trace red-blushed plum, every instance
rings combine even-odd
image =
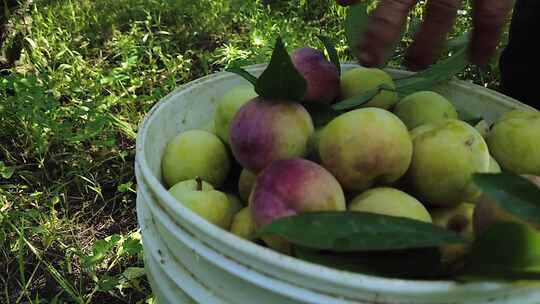
[[[279,160],[273,162],[258,176],[252,193],[250,197],[250,207],[252,215],[257,226],[261,227],[270,223],[275,219],[307,212],[328,211],[342,211],[346,209],[343,190],[337,180],[323,167],[311,161],[298,158]]]
[[[329,104],[338,98],[340,91],[340,81],[339,72],[336,66],[325,58],[325,56],[318,50],[306,47],[306,48],[295,49],[291,57],[292,61],[299,73],[304,77],[307,82],[307,91],[303,99],[304,102],[314,103]]]
[[[229,141],[234,158],[246,169],[256,174],[262,170],[274,160],[306,156],[308,141],[314,130],[313,122],[309,114],[302,105],[288,100],[257,97],[241,107],[235,116],[231,124]]]

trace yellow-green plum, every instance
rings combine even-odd
[[[410,164],[412,153],[412,142],[406,127],[397,116],[387,110],[376,108],[364,108],[342,114],[326,125],[321,135],[319,147],[319,153],[322,163],[338,180],[347,191],[354,192],[362,191],[376,184],[389,184],[398,180],[406,171]]]
[[[244,207],[244,205],[241,201],[239,197],[233,194],[229,193],[225,193],[228,199],[229,203],[229,207],[227,213],[226,218],[224,221],[225,224],[229,224],[225,227],[229,228],[233,221],[234,216]]]
[[[443,119],[449,118],[454,119],[458,119],[458,114],[453,104],[440,94],[432,91],[420,91],[411,94],[402,99],[395,107],[394,112],[405,124],[409,129],[413,129],[420,125],[434,122]]]
[[[466,266],[462,271],[472,274],[497,274],[501,280],[507,274],[511,277],[515,274],[519,277],[521,273],[523,283],[527,284],[526,274],[532,275],[528,278],[533,279],[538,272],[540,261],[540,231],[527,224],[512,222],[502,222],[491,229],[475,240],[474,249],[467,258]],[[518,300],[517,302],[525,303]]]
[[[219,99],[214,116],[214,131],[220,138],[223,142],[228,143],[229,139],[230,124],[238,110],[249,101],[257,96],[257,94],[254,90],[253,85],[243,84],[234,87],[228,91]]]
[[[471,203],[464,202],[456,206],[447,208],[436,208],[429,210],[433,220],[433,224],[438,226],[444,228],[454,231],[469,239],[473,239],[473,214],[475,205]]]
[[[452,119],[448,119],[421,126],[412,130],[411,135],[414,146],[412,160],[406,178],[414,193],[426,204],[434,206],[447,207],[454,206],[464,201],[474,201],[480,196],[480,191],[471,180],[472,173],[489,172],[490,157],[486,143],[476,129],[463,121]]]
[[[496,121],[488,135],[487,140],[491,153],[503,169],[519,174],[540,175],[540,150],[539,146],[540,132],[540,112],[523,110],[514,110],[504,114]]]
[[[241,198],[243,202],[247,203],[249,201],[249,197],[256,180],[256,175],[248,170],[244,169],[242,169],[239,179],[238,186],[240,198]]]
[[[475,205],[470,203],[464,202],[455,207],[445,208],[437,208],[430,210],[433,222],[434,225],[456,232],[469,241],[473,241],[474,237],[473,228],[473,214]],[[469,250],[469,245],[465,243],[463,244],[448,244],[440,246],[439,249],[442,255],[443,262],[451,264],[455,262],[466,255]]]
[[[270,248],[274,250],[283,254],[290,255],[292,254],[292,245],[285,239],[279,236],[273,235],[265,235],[267,236],[262,236],[261,238],[268,248]]]
[[[502,221],[511,222],[526,223],[526,222],[497,206],[498,205],[485,195],[482,195],[480,199],[476,203],[473,218],[473,226],[475,235],[478,236],[484,233],[490,227],[494,224]],[[522,176],[527,179],[538,187],[540,188],[540,176],[524,175]],[[540,230],[540,225],[533,225],[535,228]]]
[[[234,216],[230,231],[234,234],[240,237],[248,240],[252,240],[257,229],[252,217],[249,207],[246,207],[242,209]]]
[[[249,203],[252,215],[257,227],[262,227],[270,223],[275,219],[307,212],[328,211],[345,211],[345,200],[343,191],[337,180],[323,167],[311,161],[299,158],[275,160],[258,175]]]
[[[500,166],[496,160],[490,154],[490,159],[488,173],[499,173],[502,171]]]
[[[209,222],[224,229],[228,229],[230,225],[231,219],[229,215],[230,205],[229,200],[225,194],[214,189],[211,184],[205,182],[200,179],[192,179],[179,182],[169,189],[170,194],[180,203]]]
[[[323,128],[322,127],[316,129],[310,138],[308,142],[308,149],[307,158],[318,163],[320,163],[319,149],[320,141],[321,136]]]
[[[169,142],[166,146],[162,160],[162,174],[165,184],[169,187],[181,181],[192,179],[199,177],[208,182],[218,189],[221,186],[229,173],[230,165],[230,161],[227,149],[220,139],[215,135],[206,131],[198,130],[191,130],[180,133]]]
[[[486,120],[482,120],[475,125],[475,129],[483,136],[481,137],[487,138],[487,136],[490,130],[490,125]]]
[[[337,99],[340,93],[340,83],[339,72],[336,66],[326,59],[324,55],[318,50],[308,47],[297,49],[291,54],[291,59],[298,72],[303,76],[307,83],[307,92],[303,98],[303,102],[312,103],[329,104]]]
[[[258,97],[241,107],[235,116],[231,124],[229,143],[234,156],[239,163],[246,169],[256,174],[261,171],[274,160],[298,157],[304,157],[307,153],[307,145],[310,137],[314,131],[313,123],[309,114],[302,105],[288,100]]]
[[[406,193],[396,189],[388,187],[379,187],[367,190],[354,198],[350,203],[348,209],[352,211],[356,211],[373,213],[391,216],[408,218],[411,219],[431,223],[432,221],[431,216],[422,203],[420,203],[417,199]]]
[[[391,89],[395,89],[395,84],[390,75],[381,69],[373,68],[356,67],[344,72],[341,77],[341,98],[345,99],[364,94],[372,90],[376,89],[381,85],[386,85]],[[396,92],[388,90],[383,90],[370,101],[361,107],[376,107],[385,109],[389,109],[399,100]]]

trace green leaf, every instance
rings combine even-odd
[[[10,167],[5,165],[3,161],[0,161],[0,176],[4,179],[10,179],[13,175],[15,171],[15,167]]]
[[[126,237],[119,248],[119,255],[131,257],[143,253],[143,249],[140,238],[138,239],[131,237]]]
[[[122,274],[121,276],[126,279],[129,280],[133,280],[141,277],[145,275],[146,275],[145,269],[141,267],[128,267]]]
[[[424,248],[438,246],[444,244],[458,243],[465,242],[464,238],[453,232],[428,223],[402,218],[362,212],[322,212],[306,213],[294,216],[277,219],[270,224],[264,227],[258,232],[258,236],[269,235],[278,235],[297,245],[313,249],[328,250],[343,252]]]
[[[388,251],[338,253],[334,252],[313,250],[301,247],[295,247],[295,254],[297,258],[310,262],[346,271],[396,278],[411,279],[430,279],[441,278],[447,275],[445,267],[442,261],[441,254],[437,248],[428,248]]]
[[[348,7],[345,23],[345,32],[347,40],[348,45],[351,53],[358,58],[362,36],[367,28],[368,23],[369,19],[368,11],[368,5],[365,1]]]
[[[338,111],[343,110],[348,110],[356,108],[369,102],[383,90],[387,90],[396,91],[386,84],[381,84],[376,88],[368,91],[363,94],[352,97],[335,104],[332,107],[333,109]]]
[[[133,182],[131,181],[127,181],[129,182],[119,184],[117,187],[117,190],[120,192],[125,193],[130,191],[132,186],[133,186]]]
[[[285,98],[298,101],[303,99],[307,90],[307,83],[303,76],[297,71],[282,41],[281,37],[278,37],[276,41],[274,50],[269,64],[265,70],[258,79],[255,85],[255,90],[259,96],[278,98]]]
[[[532,224],[540,225],[540,189],[534,184],[525,178],[509,172],[504,172],[495,174],[483,173],[473,174],[473,182],[482,190],[484,194],[492,200],[501,208],[510,213]]]
[[[87,256],[81,256],[83,263],[83,267],[87,268],[91,268],[102,262],[116,245],[122,240],[120,235],[115,234],[108,237],[103,240],[99,240],[94,243],[92,250],[92,254]]]
[[[341,67],[339,57],[337,51],[334,46],[331,40],[327,37],[320,35],[316,37],[320,38],[319,39],[323,44],[329,56],[330,60],[336,67],[338,71],[339,75],[341,75]]]
[[[327,105],[317,104],[304,104],[304,106],[309,113],[313,121],[315,128],[322,127],[326,125],[332,120],[338,116],[342,114],[342,112],[334,110],[331,106]]]
[[[242,68],[238,67],[232,67],[225,70],[228,72],[234,73],[242,77],[255,86],[257,81],[257,77],[256,77],[247,71]]]
[[[395,79],[396,89],[401,96],[406,96],[415,92],[425,90],[431,90],[435,86],[449,80],[466,68],[468,64],[467,55],[467,46],[463,46],[463,47],[447,58],[433,65],[425,70],[410,76],[399,79]]]
[[[119,277],[118,283],[116,287],[118,289],[121,291],[124,289],[130,288],[134,288],[138,290],[140,290],[140,288],[139,279],[145,276],[146,272],[144,268],[140,267],[128,267]]]
[[[119,278],[107,275],[102,275],[97,282],[98,288],[99,291],[104,292],[109,292],[115,289],[119,282]]]
[[[512,222],[501,222],[492,226],[473,243],[471,250],[466,258],[465,265],[458,273],[458,279],[466,281],[485,280],[540,280],[540,232],[529,225]]]

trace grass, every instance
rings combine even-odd
[[[346,46],[342,23],[346,12],[329,0],[314,1],[168,0],[27,0],[28,7],[23,18],[11,18],[11,32],[4,48],[22,45],[22,56],[12,68],[0,70],[0,303],[90,303],[102,301],[109,303],[152,303],[152,294],[143,272],[142,250],[135,214],[136,189],[133,166],[135,137],[139,123],[154,104],[179,85],[225,67],[268,61],[275,38],[281,33],[289,49],[306,45],[322,47],[316,36],[321,33],[333,39],[342,60],[353,60]],[[486,70],[470,69],[460,76],[491,88],[498,86],[497,66],[495,62]],[[410,40],[410,31],[404,38],[391,62],[398,65],[404,47]],[[461,35],[471,22],[465,15],[460,20],[452,35]],[[421,5],[412,16],[422,17]]]

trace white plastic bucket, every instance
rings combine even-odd
[[[149,274],[152,288],[160,303],[272,303],[370,303],[393,304],[506,303],[535,304],[540,303],[540,284],[518,284],[480,283],[460,284],[449,281],[421,281],[384,278],[342,271],[302,261],[273,251],[235,236],[207,222],[178,203],[161,184],[161,156],[168,141],[181,131],[200,128],[212,119],[217,98],[230,88],[246,81],[231,73],[216,73],[191,82],[171,93],[151,110],[140,129],[137,140],[136,173],[138,186],[137,203],[139,222],[142,229],[143,243],[147,262],[145,266]],[[501,94],[467,82],[453,81],[435,90],[449,98],[460,111],[480,114],[489,122],[508,110],[527,106]],[[264,69],[264,64],[246,68],[255,75],[260,74]],[[388,70],[394,76],[402,76],[407,74],[397,70]],[[344,64],[343,70],[355,67],[355,64]]]

